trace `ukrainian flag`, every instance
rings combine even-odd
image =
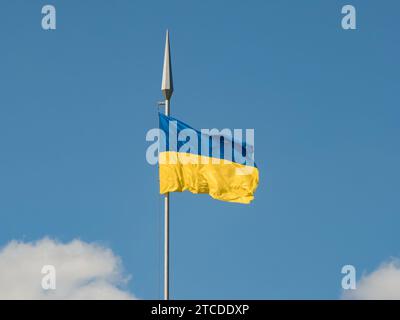
[[[253,147],[243,142],[234,141],[232,137],[221,135],[213,135],[205,134],[172,117],[159,113],[160,130],[164,133],[160,139],[159,160],[160,193],[189,191],[196,194],[200,193],[209,194],[212,198],[224,201],[249,204],[254,198],[254,193],[257,187],[259,179],[258,169],[254,162]]]

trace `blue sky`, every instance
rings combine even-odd
[[[171,102],[171,114],[196,128],[255,128],[255,160],[261,173],[255,201],[247,206],[216,201],[205,195],[175,194],[171,195],[171,296],[177,299],[207,298],[279,299],[340,298],[342,265],[351,264],[357,268],[357,279],[394,255],[400,257],[399,208],[400,155],[399,144],[400,45],[398,39],[400,4],[396,1],[228,1],[58,1],[20,1],[2,0],[0,6],[0,244],[4,245],[12,239],[31,241],[49,236],[66,242],[76,238],[109,246],[122,259],[126,273],[133,275],[128,289],[140,298],[157,299],[162,297],[162,197],[158,195],[158,170],[145,162],[146,132],[158,124],[156,102],[162,98],[160,89],[165,30],[170,29],[175,92]],[[357,31],[341,29],[341,7],[349,3],[357,8]],[[41,30],[41,7],[50,2],[57,11],[57,30]]]

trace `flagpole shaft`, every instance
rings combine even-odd
[[[169,207],[170,201],[169,193],[165,193],[164,206],[165,212],[164,223],[164,300],[169,300]],[[169,116],[170,112],[170,103],[169,99],[165,99],[165,115]]]

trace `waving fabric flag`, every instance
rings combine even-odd
[[[250,203],[254,198],[254,193],[257,187],[259,179],[258,169],[254,162],[254,151],[252,146],[240,141],[235,141],[231,135],[221,135],[205,134],[172,117],[159,113],[160,128],[163,134],[160,140],[159,157],[160,194],[171,192],[181,192],[187,190],[195,194],[202,193],[207,194],[216,199],[229,202]]]

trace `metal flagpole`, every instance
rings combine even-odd
[[[169,37],[169,33],[167,29],[166,35],[166,39],[164,59],[163,72],[161,90],[165,98],[165,115],[169,116],[170,112],[170,101],[173,91],[173,84],[171,64],[170,53]],[[165,216],[164,227],[164,300],[169,300],[169,214],[170,198],[169,193],[166,193],[164,201],[165,210],[164,214]]]

